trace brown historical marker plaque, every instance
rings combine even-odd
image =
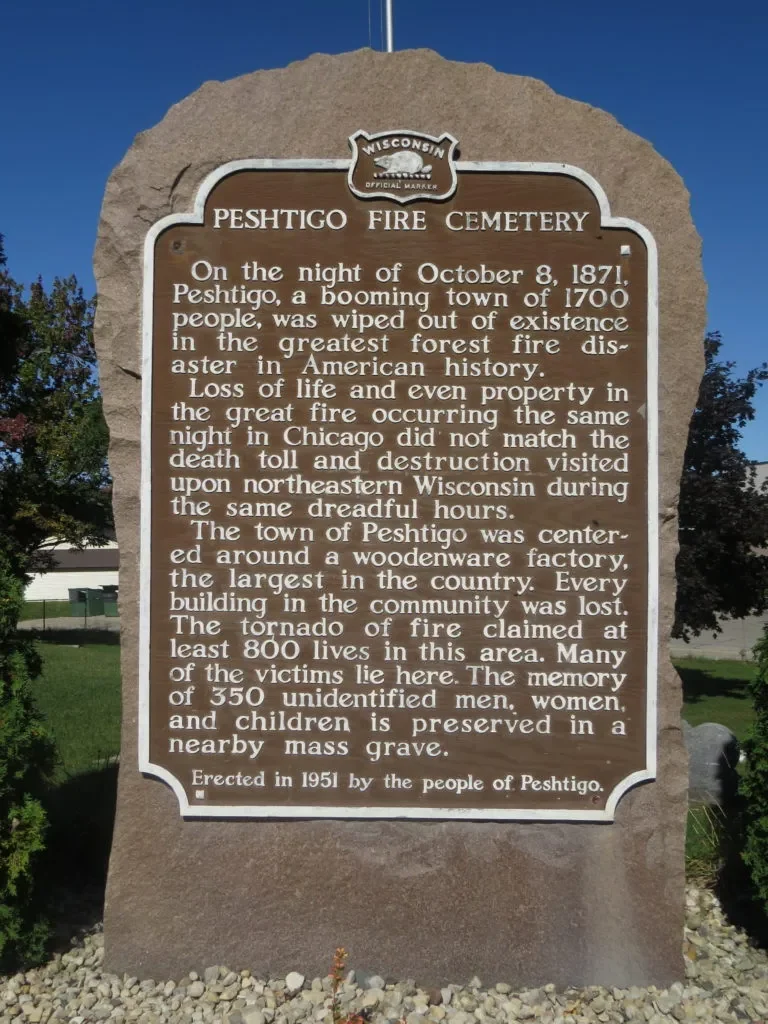
[[[455,138],[400,131],[352,136],[353,160],[243,160],[220,167],[203,182],[192,214],[167,216],[149,230],[145,249],[140,768],[172,785],[184,816],[373,817],[612,820],[617,802],[630,786],[655,777],[657,280],[654,238],[640,224],[612,216],[600,184],[580,169],[558,164],[454,163]]]

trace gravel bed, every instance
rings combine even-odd
[[[633,1020],[644,1024],[768,1022],[768,953],[751,945],[745,934],[726,923],[718,901],[708,890],[688,887],[687,920],[683,949],[687,979],[666,989],[649,988],[611,989],[594,987],[559,991],[552,985],[518,992],[503,982],[488,987],[475,977],[467,986],[451,985],[441,989],[419,990],[411,981],[387,983],[381,977],[348,973],[339,993],[342,1013],[362,1012],[372,1024],[441,1024],[486,1024],[527,1021],[549,1024],[619,1024]],[[98,929],[74,941],[70,950],[37,969],[0,979],[0,1023],[31,1024],[61,1021],[82,1024],[107,1020],[143,1024],[332,1024],[329,977],[309,979],[294,971],[279,979],[256,979],[248,970],[237,973],[220,966],[211,966],[200,976],[193,972],[178,981],[145,981],[103,972],[103,937]]]

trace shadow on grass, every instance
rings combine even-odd
[[[54,949],[67,948],[72,936],[98,923],[102,918],[108,861],[111,845],[115,811],[118,765],[110,762],[100,769],[70,777],[51,791],[48,802],[49,832],[44,857],[43,874],[48,892],[49,917],[53,926]]]
[[[94,644],[120,645],[120,632],[116,630],[94,629],[50,629],[46,630],[30,630],[25,632],[36,640],[43,641],[48,644],[54,644],[70,646],[82,646]]]
[[[682,681],[685,704],[694,704],[713,697],[725,697],[746,701],[751,699],[747,680],[732,677],[711,675],[711,673],[698,669],[678,666],[677,671]]]

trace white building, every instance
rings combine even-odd
[[[68,600],[70,589],[99,589],[105,587],[116,587],[119,582],[119,554],[117,542],[112,541],[101,547],[94,547],[78,550],[67,543],[56,544],[50,550],[54,552],[55,564],[53,569],[45,573],[35,575],[25,590],[25,601],[48,600]]]

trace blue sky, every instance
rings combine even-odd
[[[703,240],[704,263],[710,291],[709,323],[724,336],[723,354],[742,373],[768,358],[765,308],[768,297],[768,179],[766,175],[768,109],[765,62],[768,39],[768,7],[763,2],[698,0],[573,2],[565,0],[394,0],[396,48],[429,47],[454,60],[488,63],[501,71],[538,77],[560,93],[608,110],[631,130],[649,139],[682,175],[691,194],[693,216]],[[107,178],[138,132],[153,126],[171,106],[208,79],[229,79],[253,70],[281,66],[315,52],[343,52],[369,45],[369,8],[373,46],[380,47],[380,0],[342,0],[220,0],[216,2],[152,0],[21,4],[18,0],[3,9],[0,84],[4,98],[0,152],[0,225],[12,274],[21,282],[75,273],[88,293],[94,289],[91,260],[100,203]],[[758,416],[744,431],[743,447],[751,458],[768,461],[768,388],[757,399]]]

